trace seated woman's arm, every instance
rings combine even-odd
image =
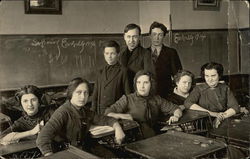
[[[47,156],[53,154],[52,148],[51,145],[53,139],[56,135],[56,133],[61,131],[67,120],[68,120],[67,117],[64,112],[57,109],[46,124],[45,125],[41,131],[38,135],[36,142],[37,145],[40,150],[44,156]]]
[[[210,114],[211,116],[216,117],[218,116],[218,113],[210,111],[204,108],[197,104],[195,103],[198,103],[199,100],[201,95],[200,92],[199,88],[196,86],[187,98],[184,103],[184,106],[188,109],[190,109],[200,111],[206,112]]]
[[[132,116],[129,114],[128,114],[123,113],[127,111],[127,106],[128,108],[127,103],[128,105],[127,96],[125,95],[123,95],[118,101],[106,109],[104,114],[111,117],[118,119],[126,119],[133,120]]]
[[[218,117],[220,121],[221,121],[234,115],[240,112],[240,108],[238,103],[232,92],[228,86],[227,91],[227,105],[228,109],[226,111],[218,113],[217,119]]]
[[[165,99],[159,97],[159,99],[161,102],[159,103],[161,107],[161,111],[165,114],[164,115],[174,114],[168,119],[170,120],[166,121],[170,124],[173,122],[177,122],[182,115],[182,111],[179,107],[178,105],[174,104],[171,102]]]
[[[95,112],[92,112],[93,116],[92,124],[96,125],[100,125],[102,126],[107,125],[113,127],[115,131],[115,135],[116,141],[118,144],[121,144],[123,139],[124,139],[125,135],[118,121],[112,117],[96,114]]]
[[[36,125],[33,129],[27,131],[21,132],[12,132],[4,136],[1,140],[1,144],[6,145],[19,140],[20,139],[31,136],[36,135],[39,131],[40,133],[41,128],[44,124],[44,123],[42,120],[40,123]]]

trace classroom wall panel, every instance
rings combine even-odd
[[[224,0],[220,1],[220,7],[219,11],[196,10],[193,9],[193,1],[191,0],[187,0],[189,1],[171,1],[170,5],[171,3],[170,9],[171,7],[172,23],[173,29],[181,30],[184,29],[213,29],[228,28],[228,1],[224,1]]]
[[[139,4],[139,21],[142,31],[142,33],[148,33],[150,25],[155,21],[157,21],[164,24],[168,28],[170,28],[169,18],[170,12],[170,1],[140,1]]]
[[[5,1],[6,0],[1,2],[0,9],[0,34],[73,34],[96,33],[122,33],[125,25],[133,22],[139,24],[139,6],[137,1],[72,1],[63,1],[62,8],[62,15],[31,14],[24,14],[24,1],[20,0]]]

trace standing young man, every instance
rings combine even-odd
[[[181,62],[176,50],[167,46],[163,45],[163,40],[167,32],[167,30],[166,26],[162,24],[157,22],[153,22],[150,27],[149,32],[151,40],[151,47],[147,49],[150,50],[155,70],[156,79],[157,87],[157,94],[164,98],[173,91],[173,83],[172,78],[178,71],[182,69],[182,67]]]
[[[128,77],[130,85],[131,90],[134,90],[133,85],[133,79],[136,73],[140,70],[146,70],[151,72],[154,70],[153,67],[151,58],[150,51],[149,51],[141,46],[140,44],[140,40],[141,30],[139,26],[135,24],[129,24],[125,27],[124,32],[124,39],[126,43],[127,47],[121,54],[120,57],[120,64],[128,69]]]
[[[129,94],[131,92],[130,90],[128,78],[127,73],[127,69],[119,64],[118,59],[118,55],[120,51],[120,47],[118,43],[114,41],[109,41],[104,44],[103,51],[105,60],[108,64],[102,69],[101,69],[97,76],[97,79],[95,83],[92,102],[92,110],[98,113],[99,114],[103,114],[106,108],[111,105],[115,103],[121,96],[125,94]]]

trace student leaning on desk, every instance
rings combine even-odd
[[[23,115],[17,120],[8,128],[4,131],[2,132],[0,142],[1,140],[1,144],[6,145],[15,142],[17,142],[19,139],[35,135],[39,133],[43,125],[47,122],[54,111],[51,107],[48,107],[46,103],[42,100],[43,94],[41,90],[35,86],[31,85],[28,85],[23,87],[16,92],[16,99],[19,103],[20,104],[23,111]]]
[[[239,112],[240,108],[238,103],[229,87],[225,84],[223,83],[219,83],[219,81],[223,74],[223,66],[220,64],[214,62],[210,62],[205,64],[201,67],[201,76],[205,79],[205,83],[203,84],[197,85],[190,94],[186,100],[184,104],[186,108],[196,110],[208,112],[212,117],[215,117],[214,123],[214,127],[216,128],[220,125],[223,120],[232,116]]]
[[[159,117],[161,112],[165,115],[174,114],[170,118],[168,122],[170,123],[178,121],[182,114],[181,110],[178,106],[155,94],[155,83],[152,73],[142,70],[137,72],[134,79],[134,87],[136,91],[133,93],[128,95],[124,95],[115,103],[106,109],[105,114],[113,117],[119,119],[128,119],[137,121],[140,125],[142,132],[143,138],[147,138],[156,135],[155,129],[157,121]]]
[[[55,111],[38,136],[37,141],[37,145],[41,151],[45,156],[51,155],[53,152],[52,142],[56,141],[63,144],[70,144],[74,146],[79,147],[83,149],[86,148],[86,142],[89,136],[88,135],[89,129],[91,124],[98,125],[107,125],[112,126],[115,130],[115,137],[118,144],[120,144],[125,136],[123,131],[116,119],[109,117],[95,114],[95,112],[91,111],[86,105],[89,95],[89,83],[87,80],[80,78],[74,78],[69,84],[67,91],[67,101]]]

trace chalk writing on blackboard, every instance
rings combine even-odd
[[[91,57],[93,56],[92,53],[94,52],[96,44],[94,40],[88,41],[90,40],[69,40],[68,38],[64,38],[62,39],[33,39],[30,45],[31,48],[27,48],[24,50],[28,53],[32,53],[32,47],[39,47],[44,49],[43,50],[38,56],[40,57],[44,56],[48,56],[48,61],[49,63],[58,62],[61,64],[65,64],[68,60],[69,53],[71,57],[72,56],[71,52],[69,52],[62,54],[61,51],[63,49],[72,48],[76,48],[74,49],[78,50],[76,55],[74,55],[75,63],[78,68],[78,66],[80,67],[84,65],[84,64],[88,64],[89,68],[95,65],[95,63]],[[50,48],[52,47],[57,49],[51,49],[54,52],[50,52],[50,49],[45,49],[44,48]],[[91,52],[89,51],[92,50]],[[87,60],[88,62],[85,61]]]
[[[199,40],[203,41],[207,36],[203,33],[187,33],[189,34],[185,33],[174,33],[174,41],[177,45],[179,42],[183,42],[187,41],[190,42],[191,47],[194,43],[194,41],[198,41]]]

